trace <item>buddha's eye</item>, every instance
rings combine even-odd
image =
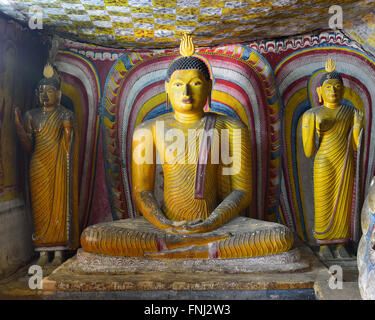
[[[183,84],[179,82],[177,82],[173,84],[175,85],[173,86],[177,87],[181,87]]]
[[[194,86],[198,86],[202,84],[202,81],[199,79],[194,79],[189,83]]]

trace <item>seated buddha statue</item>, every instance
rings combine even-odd
[[[302,130],[303,144],[306,157],[315,156],[313,173],[314,185],[314,200],[315,214],[313,234],[320,248],[320,256],[327,259],[338,258],[348,258],[349,254],[346,250],[345,245],[351,238],[351,226],[355,218],[352,212],[355,177],[355,169],[354,152],[359,147],[361,132],[363,128],[363,113],[355,107],[341,103],[344,90],[343,81],[341,75],[335,71],[335,64],[331,58],[326,62],[326,69],[321,78],[320,85],[317,89],[318,96],[323,105],[307,110],[302,116]],[[320,142],[316,145],[315,133]],[[332,245],[334,254],[329,250]]]
[[[148,120],[137,126],[133,134],[132,151],[132,185],[135,204],[142,216],[132,219],[128,219],[94,225],[85,229],[81,236],[81,245],[86,252],[116,256],[125,256],[155,258],[243,258],[275,254],[287,251],[292,247],[294,236],[285,225],[248,218],[240,215],[252,202],[252,164],[250,136],[247,126],[241,121],[234,118],[203,111],[207,102],[210,106],[212,83],[209,69],[204,61],[194,54],[195,49],[191,37],[185,34],[180,46],[181,57],[176,58],[169,66],[165,86],[167,97],[167,105],[171,104],[174,112],[155,119]],[[154,194],[155,170],[157,162],[162,165],[164,176],[164,203],[159,203]]]

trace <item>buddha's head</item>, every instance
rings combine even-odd
[[[44,78],[39,81],[38,87],[39,99],[41,106],[46,107],[50,107],[55,106],[59,104],[61,99],[60,80],[59,76],[55,70],[52,66],[48,64],[44,69]]]
[[[319,101],[322,101],[326,103],[335,104],[339,104],[342,98],[344,89],[342,77],[339,73],[335,71],[335,65],[332,59],[329,59],[326,64],[326,71],[323,75],[320,81],[320,87],[317,88],[317,92],[319,97]]]
[[[165,84],[165,88],[167,95],[175,111],[182,113],[194,113],[202,111],[208,99],[211,95],[212,85],[209,69],[204,61],[195,56],[191,56],[194,52],[194,47],[190,37],[185,35],[181,43],[180,51],[183,56],[173,61],[170,65],[167,72],[167,78]]]

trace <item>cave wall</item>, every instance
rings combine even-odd
[[[32,218],[28,208],[27,191],[25,180],[27,174],[26,165],[27,167],[26,156],[23,152],[16,136],[14,121],[14,108],[19,107],[23,112],[33,107],[35,102],[34,95],[36,84],[40,77],[48,54],[48,49],[40,35],[29,32],[18,24],[5,18],[0,17],[0,152],[0,279],[13,272],[32,258],[33,254],[32,237]]]

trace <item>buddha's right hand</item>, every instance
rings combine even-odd
[[[363,125],[363,117],[364,119],[363,112],[361,110],[355,109],[354,116],[354,126],[362,127]]]
[[[19,138],[23,147],[27,152],[31,152],[32,148],[32,141],[31,134],[28,134],[25,128],[21,119],[22,119],[21,112],[19,108],[15,106],[15,120],[14,120],[16,127],[16,131]]]
[[[15,123],[18,128],[23,128],[23,125],[21,120],[22,118],[20,109],[17,107],[16,106],[14,110],[15,116]]]
[[[169,227],[164,228],[165,231],[172,234],[180,234],[185,232],[183,231],[187,228],[185,227],[191,227],[196,225],[202,223],[203,220],[201,219],[197,219],[190,221],[185,220],[175,221],[167,219],[166,219],[162,222]]]

